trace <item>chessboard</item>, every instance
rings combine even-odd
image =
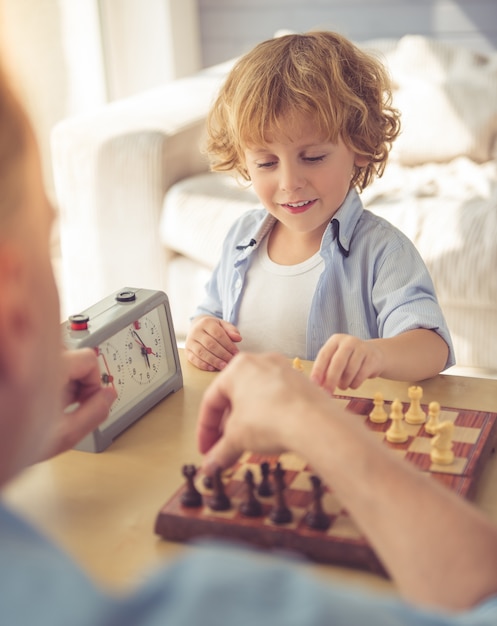
[[[166,540],[186,542],[196,538],[221,538],[253,544],[259,547],[300,553],[317,562],[348,566],[386,575],[382,564],[362,533],[333,493],[332,486],[321,486],[318,499],[312,467],[295,455],[286,453],[275,458],[246,452],[236,464],[222,475],[223,487],[229,507],[224,510],[213,510],[210,505],[213,486],[204,484],[204,478],[193,469],[189,480],[201,498],[195,507],[182,504],[189,489],[187,480],[159,511],[155,525],[155,532]],[[454,426],[452,444],[454,461],[444,466],[432,462],[430,454],[432,436],[425,431],[425,424],[404,424],[408,437],[404,443],[390,443],[385,436],[391,422],[373,423],[369,416],[374,407],[373,399],[336,396],[343,405],[354,414],[351,419],[361,419],[386,445],[429,477],[440,482],[466,499],[474,497],[479,477],[488,457],[494,450],[497,438],[497,413],[440,407],[439,420],[452,422]],[[284,471],[284,498],[286,506],[291,512],[291,520],[275,523],[271,518],[277,495],[259,496],[256,489],[264,478],[262,469],[266,463],[274,470],[278,462]],[[248,516],[240,510],[247,501],[247,469],[253,480],[252,497],[260,502],[260,515]],[[309,514],[317,512],[327,520],[322,529],[309,526]],[[385,401],[384,408],[388,412],[391,404]],[[407,411],[409,404],[402,403],[403,412]],[[421,404],[421,409],[428,413],[428,406]]]

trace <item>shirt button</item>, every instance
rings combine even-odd
[[[242,279],[240,278],[238,278],[235,283],[235,287],[236,289],[240,289],[242,285]]]

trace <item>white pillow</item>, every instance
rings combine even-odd
[[[459,156],[466,156],[478,162],[486,161],[492,157],[497,131],[497,54],[486,56],[468,49],[416,35],[407,35],[395,42],[380,41],[363,44],[366,49],[379,51],[391,74],[394,85],[394,104],[402,113],[402,132],[392,148],[392,158],[405,165],[415,165],[430,162],[447,162]]]

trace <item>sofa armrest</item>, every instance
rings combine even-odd
[[[158,234],[160,212],[165,192],[174,183],[181,179],[206,170],[208,166],[199,149],[206,113],[230,64],[224,64],[132,97],[106,105],[93,113],[64,120],[54,128],[51,139],[55,188],[60,218],[61,266],[61,312],[63,317],[83,309],[123,286],[132,286],[167,290],[165,265],[167,261],[167,253],[160,244]]]

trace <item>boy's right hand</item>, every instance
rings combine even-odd
[[[234,343],[240,342],[242,338],[237,328],[230,323],[211,316],[202,316],[194,320],[186,339],[185,348],[188,360],[199,369],[210,371],[222,370],[239,350]]]

